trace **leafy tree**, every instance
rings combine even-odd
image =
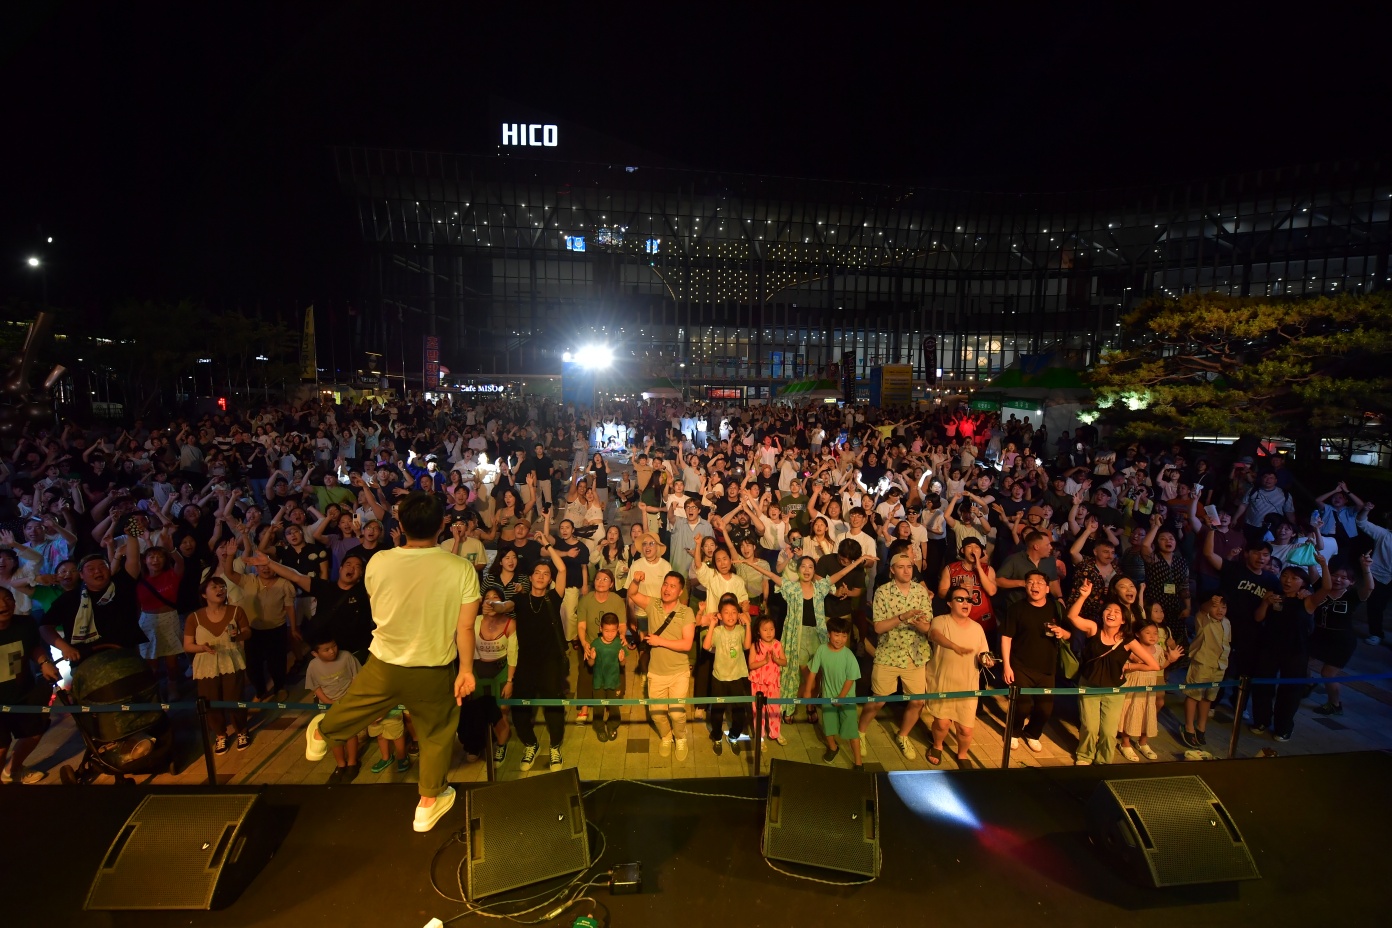
[[[1318,436],[1350,438],[1381,426],[1392,412],[1392,301],[1384,294],[1330,296],[1299,300],[1233,297],[1200,292],[1173,300],[1151,300],[1139,306],[1123,320],[1123,349],[1108,353],[1089,375],[1103,419],[1128,437],[1172,437],[1182,432],[1219,435],[1283,436],[1301,441]]]

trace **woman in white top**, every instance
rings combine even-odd
[[[510,698],[518,653],[513,614],[514,604],[505,601],[499,589],[487,589],[482,596],[481,610],[475,620],[474,639],[474,671],[477,682],[476,690],[461,706],[458,728],[459,739],[467,756],[478,758],[487,748],[487,728],[492,724],[494,736],[494,761],[499,764],[504,760],[510,735],[508,714],[502,712],[495,700]]]
[[[836,543],[830,536],[828,519],[822,516],[818,516],[812,519],[810,534],[804,537],[800,555],[809,556],[819,560],[823,557],[836,551]]]
[[[246,683],[246,662],[242,644],[252,636],[247,613],[239,606],[229,606],[227,582],[220,576],[210,576],[203,582],[201,591],[205,606],[189,614],[185,621],[183,640],[184,651],[192,655],[192,672],[198,695],[210,702],[235,702],[241,700]],[[208,716],[215,738],[214,753],[221,754],[228,750],[228,733],[233,734],[238,752],[250,746],[247,711],[241,708],[230,712],[210,708]]]

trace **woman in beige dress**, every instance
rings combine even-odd
[[[929,693],[970,691],[977,690],[979,682],[978,655],[988,651],[988,644],[982,626],[971,619],[971,593],[960,586],[948,590],[949,614],[933,617],[930,628],[930,636],[935,648],[929,667]],[[955,728],[957,744],[957,765],[961,770],[973,766],[968,754],[971,743],[978,701],[975,697],[928,699],[928,711],[933,717],[931,729],[933,745],[928,752],[929,763],[940,764],[944,741],[950,728]]]

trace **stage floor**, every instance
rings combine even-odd
[[[989,923],[1023,915],[1034,923],[1077,926],[1218,925],[1379,920],[1384,882],[1381,824],[1392,820],[1385,784],[1392,780],[1392,754],[1368,753],[1132,767],[910,772],[880,775],[883,871],[869,886],[835,887],[798,880],[770,870],[759,851],[763,802],[673,794],[622,781],[604,787],[585,800],[588,817],[604,832],[608,847],[598,869],[633,860],[642,863],[644,884],[640,895],[610,897],[605,889],[593,891],[614,926],[651,925],[654,918],[679,918],[682,925],[812,926],[852,922],[890,926]],[[4,920],[9,925],[118,926],[422,926],[430,918],[456,916],[463,908],[435,895],[427,875],[433,856],[463,820],[462,802],[427,836],[409,829],[415,789],[403,784],[367,789],[309,786],[264,788],[264,798],[289,830],[275,856],[237,902],[218,912],[87,913],[80,908],[100,856],[148,788],[0,788],[0,814],[13,838],[0,865]],[[1264,879],[1240,884],[1152,890],[1130,884],[1095,854],[1086,837],[1083,802],[1101,778],[1200,774],[1221,798],[1247,841]],[[764,781],[727,779],[663,781],[663,786],[755,796]],[[441,852],[434,872],[441,886],[453,891],[460,844]],[[587,908],[583,902],[553,923],[567,925]]]

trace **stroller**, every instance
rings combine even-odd
[[[172,729],[166,712],[158,710],[146,712],[73,713],[72,717],[85,745],[85,754],[78,766],[66,765],[59,769],[62,782],[68,785],[92,783],[101,774],[111,774],[118,784],[131,784],[130,775],[174,771]],[[138,652],[130,649],[109,648],[100,650],[74,666],[71,692],[59,690],[59,699],[67,705],[100,706],[159,702],[156,679]]]

